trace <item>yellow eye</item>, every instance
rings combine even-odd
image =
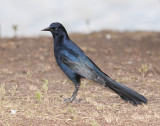
[[[59,29],[57,28],[53,29],[56,31]]]

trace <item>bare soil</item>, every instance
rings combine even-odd
[[[24,38],[10,39],[8,38],[0,40],[0,125],[5,126],[74,126],[72,125],[81,126],[115,126],[119,125],[128,126],[160,126],[160,33],[156,32],[127,32],[105,31],[88,34],[71,34],[70,37],[75,43],[81,47],[84,51],[100,68],[103,71],[112,78],[137,91],[145,96],[148,100],[148,104],[144,105],[134,106],[121,100],[115,93],[104,87],[94,82],[87,80],[82,80],[80,89],[76,97],[83,100],[79,103],[76,101],[70,104],[66,104],[62,101],[73,93],[74,87],[73,83],[69,81],[57,65],[54,57],[53,48],[53,42],[52,37],[46,37],[42,36],[35,38]],[[106,35],[111,35],[111,39],[107,39]]]

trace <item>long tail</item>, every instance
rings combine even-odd
[[[105,76],[104,81],[105,79],[105,83],[106,85],[104,86],[108,87],[118,94],[123,100],[129,102],[134,105],[137,106],[138,104],[142,104],[143,103],[147,104],[147,100],[144,96],[133,90],[125,86],[118,82],[117,82],[109,77],[107,76]]]

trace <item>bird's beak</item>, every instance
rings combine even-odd
[[[47,27],[47,28],[40,30],[43,31],[50,31],[50,27]]]

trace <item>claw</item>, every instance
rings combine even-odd
[[[65,100],[64,98],[64,103],[72,103],[74,99],[72,98],[66,98]]]
[[[64,98],[64,103],[71,103],[74,102],[79,103],[83,100],[80,98],[78,99],[74,98],[76,99],[70,98],[66,98],[65,100]]]

